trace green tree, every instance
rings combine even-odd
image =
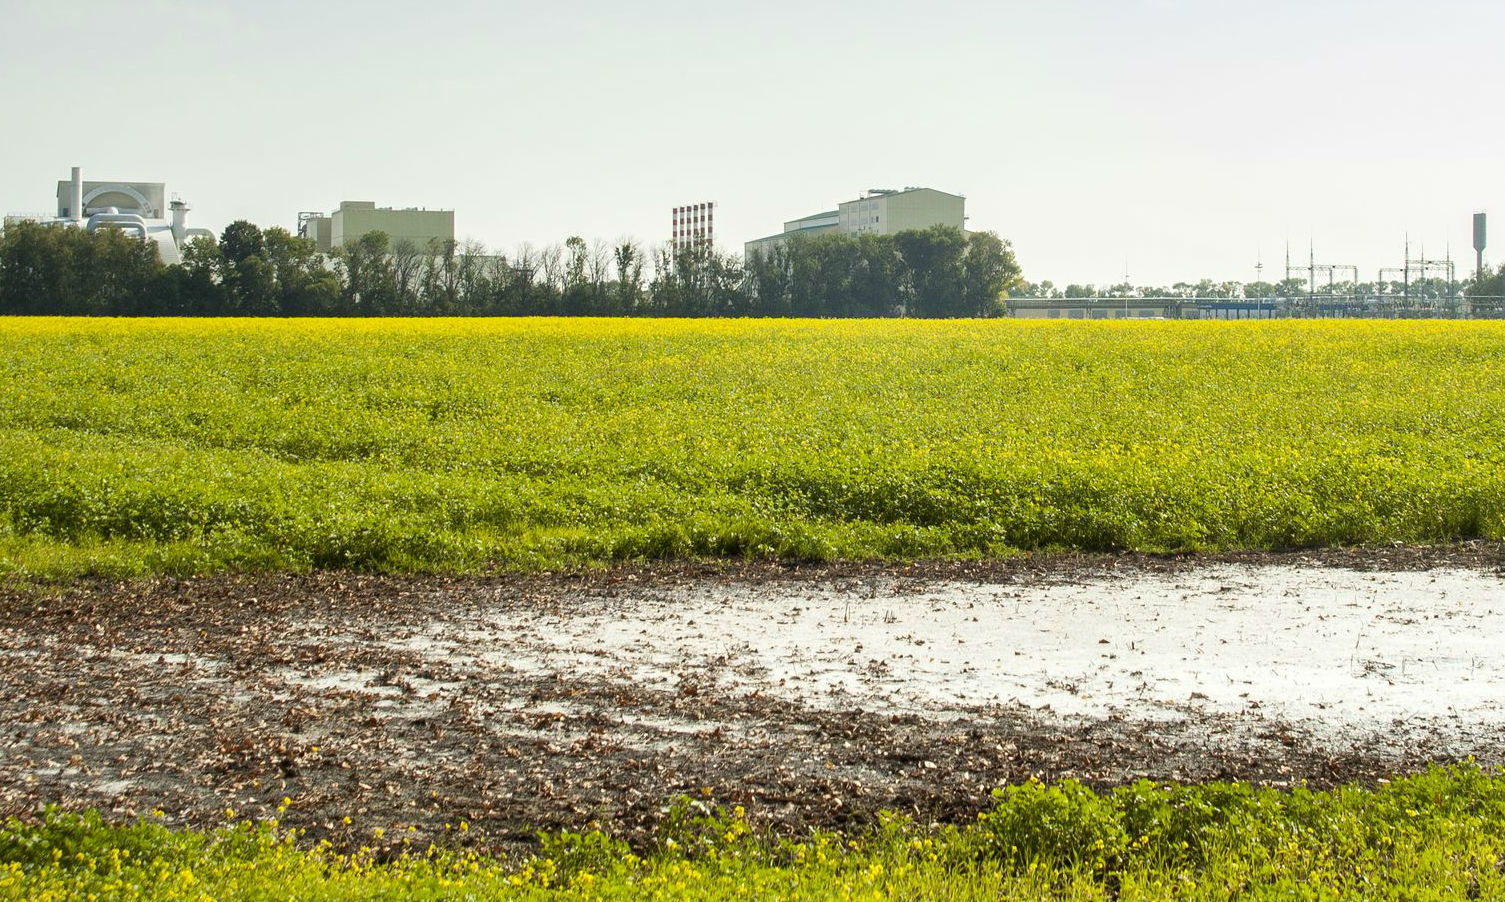
[[[7,226],[0,236],[0,314],[36,315],[62,312],[61,306],[66,302],[64,282],[68,278],[66,254],[60,229],[45,227],[37,223],[23,221]]]
[[[281,227],[272,227],[263,232],[265,257],[272,268],[279,313],[292,316],[326,316],[338,311],[341,287],[337,275],[328,268],[314,241],[296,236]]]
[[[643,291],[643,276],[644,262],[642,250],[638,244],[630,239],[623,239],[613,247],[613,259],[616,275],[618,311],[629,315],[637,311],[640,304]]]
[[[486,311],[492,291],[491,274],[487,264],[486,248],[479,242],[468,240],[458,244],[450,255],[454,272],[456,292],[456,315],[477,315]]]
[[[246,220],[236,220],[226,227],[220,237],[220,249],[225,258],[232,264],[238,263],[251,256],[264,254],[264,237],[260,228]]]
[[[1002,240],[995,232],[968,233],[963,261],[963,301],[969,315],[980,317],[996,316],[1004,311],[1004,301],[1010,290],[1023,283],[1022,274],[1009,243]]]
[[[227,309],[223,276],[228,265],[219,243],[207,236],[196,236],[188,241],[181,251],[182,262],[178,268],[178,292],[183,312],[188,315],[222,315]]]
[[[1472,298],[1481,298],[1505,299],[1505,265],[1501,265],[1494,273],[1490,274],[1486,268],[1482,278],[1476,280],[1466,293]]]
[[[795,309],[796,315],[817,317],[830,316],[850,317],[860,315],[861,305],[852,280],[861,260],[859,241],[836,234],[825,234],[800,242],[797,252],[804,256],[800,270],[804,282]]]
[[[896,317],[902,312],[904,270],[894,237],[890,235],[862,234],[856,238],[858,254],[851,280],[853,299],[850,311],[851,315],[867,317]]]
[[[421,288],[414,291],[409,299],[403,297],[397,266],[398,256],[394,254],[394,278],[397,282],[398,303],[408,315],[455,315],[463,312],[461,303],[460,276],[456,254],[459,245],[453,240],[436,240],[431,243],[426,254],[419,255],[423,265]]]
[[[587,280],[588,250],[585,240],[579,236],[571,236],[566,239],[562,290],[563,312],[569,315],[582,315],[590,312],[592,294]]]
[[[741,261],[719,252],[711,245],[692,245],[675,251],[668,247],[659,248],[654,257],[654,273],[650,288],[650,302],[647,308],[653,315],[698,317],[743,315],[748,309],[748,300],[742,289],[744,278]]]
[[[1292,277],[1278,281],[1274,287],[1274,296],[1282,298],[1293,298],[1302,297],[1308,294],[1308,286],[1304,279]]]
[[[222,296],[226,312],[244,315],[272,315],[278,312],[274,269],[266,260],[265,239],[261,229],[246,220],[237,220],[226,227],[221,236],[219,245],[223,263],[220,275],[220,281],[224,290]]]
[[[901,231],[894,236],[902,260],[909,285],[909,302],[906,313],[918,317],[955,317],[968,315],[964,292],[965,273],[963,261],[967,242],[959,228],[937,225],[926,229]]]
[[[749,308],[756,316],[788,316],[790,307],[791,267],[791,251],[788,243],[780,243],[763,250],[756,251],[744,261],[747,278],[745,289],[749,296]]]
[[[397,305],[397,285],[389,251],[389,237],[382,231],[372,231],[340,249],[336,257],[344,278],[342,297],[344,311],[358,315],[385,315],[393,312]]]
[[[436,301],[428,291],[428,277],[432,270],[434,253],[425,253],[412,239],[402,238],[391,245],[391,264],[394,292],[392,312],[404,315],[412,315],[435,311],[428,309]]]
[[[155,245],[141,240],[136,236],[105,227],[93,233],[77,228],[21,221],[7,227],[0,235],[0,312],[15,314],[82,315],[139,315],[160,312],[159,294],[168,281]]]

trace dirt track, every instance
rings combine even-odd
[[[986,805],[991,788],[1035,776],[1111,785],[1138,778],[1328,784],[1371,779],[1472,753],[1493,764],[1505,748],[1505,713],[1458,727],[1436,719],[1397,720],[1383,730],[1335,735],[1255,704],[1240,711],[1184,699],[1152,717],[1116,709],[1066,717],[1029,699],[953,701],[933,707],[805,689],[738,654],[679,661],[653,653],[661,640],[650,629],[685,630],[681,598],[708,588],[826,598],[886,598],[885,622],[911,614],[902,603],[942,584],[988,589],[1071,584],[1114,574],[1186,574],[1216,563],[1344,568],[1386,573],[1446,567],[1500,583],[1505,547],[1476,544],[1442,549],[1405,548],[1228,558],[1058,557],[999,563],[886,566],[673,565],[581,575],[505,576],[487,579],[379,578],[342,574],[239,576],[56,588],[11,586],[0,597],[0,814],[22,814],[48,803],[100,808],[123,820],[162,808],[173,822],[213,824],[231,807],[240,815],[271,815],[285,796],[293,801],[282,820],[339,843],[368,841],[374,828],[424,841],[468,820],[471,837],[506,844],[548,829],[596,823],[628,836],[650,827],[667,798],[682,793],[745,805],[756,819],[794,829],[862,823],[878,809],[899,809],[926,820],[968,818]],[[643,657],[658,676],[567,633],[574,623],[619,622],[601,611],[643,618]],[[902,685],[870,651],[838,662],[862,683]],[[758,637],[727,636],[736,648]]]

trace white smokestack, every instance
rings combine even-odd
[[[83,202],[83,186],[80,167],[74,166],[71,171],[71,194],[69,214],[74,221],[80,222],[84,219],[82,206]]]

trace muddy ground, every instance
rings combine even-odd
[[[991,789],[1035,777],[1110,786],[1141,778],[1184,781],[1238,779],[1276,785],[1366,782],[1471,755],[1491,764],[1505,756],[1505,712],[1495,713],[1492,683],[1480,684],[1470,711],[1330,725],[1273,704],[1206,705],[1202,691],[1154,700],[1153,710],[1125,704],[1063,712],[1032,697],[916,696],[891,668],[915,660],[913,647],[810,656],[826,670],[774,669],[748,651],[822,603],[830,625],[871,617],[867,630],[892,625],[892,640],[924,644],[904,623],[948,616],[935,598],[998,598],[1041,587],[1148,578],[1172,586],[1211,567],[1296,568],[1378,574],[1463,573],[1489,598],[1505,581],[1505,545],[1477,543],[1440,548],[1395,547],[1299,554],[1179,558],[1135,556],[1040,556],[1002,562],[868,565],[672,564],[580,574],[505,575],[488,578],[394,578],[335,573],[215,577],[53,586],[11,583],[0,594],[0,815],[25,815],[53,803],[128,820],[160,808],[169,822],[205,826],[235,816],[268,816],[290,798],[281,821],[342,845],[369,843],[374,830],[423,842],[468,828],[466,841],[512,846],[539,830],[598,826],[637,839],[650,831],[667,799],[682,794],[745,806],[752,818],[784,830],[865,825],[879,809],[899,810],[925,821],[965,820],[987,806]],[[744,606],[766,596],[777,617],[725,638],[726,653],[683,658],[673,634],[697,628],[687,598],[712,613],[734,596]],[[602,644],[604,626],[642,623],[632,654]],[[1396,686],[1387,673],[1347,652],[1349,675]],[[1494,665],[1473,652],[1469,673]],[[1115,636],[1102,636],[1104,668]],[[852,641],[837,630],[823,642]]]

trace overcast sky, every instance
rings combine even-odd
[[[161,181],[193,205],[190,223],[219,229],[235,218],[292,228],[299,210],[329,210],[345,199],[455,209],[457,234],[504,248],[568,237],[667,239],[673,205],[716,200],[718,243],[729,249],[873,187],[927,186],[966,195],[970,228],[994,230],[1013,242],[1027,279],[1056,281],[1161,283],[1202,278],[1252,280],[1261,253],[1267,278],[1281,277],[1287,240],[1304,261],[1311,240],[1321,262],[1356,264],[1368,280],[1378,266],[1400,264],[1406,234],[1432,258],[1450,252],[1471,273],[1470,214],[1481,208],[1495,213],[1493,261],[1505,260],[1505,9],[1502,0],[1197,0],[1037,0],[1033,2],[672,2],[386,2],[0,0],[0,211],[51,211],[56,182],[79,164],[89,180]]]

